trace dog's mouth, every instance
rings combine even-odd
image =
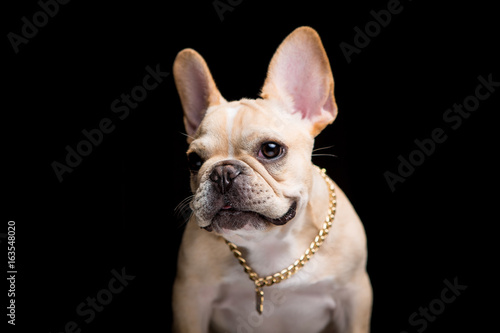
[[[296,214],[297,202],[294,201],[286,213],[278,218],[271,218],[253,211],[247,211],[234,208],[228,202],[217,212],[208,226],[203,227],[205,230],[210,231],[214,230],[220,233],[225,229],[228,230],[235,230],[240,229],[248,225],[256,229],[262,229],[263,223],[269,223],[275,225],[284,225],[294,218]]]

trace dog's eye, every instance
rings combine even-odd
[[[187,157],[188,158],[188,162],[189,168],[191,171],[196,172],[200,169],[204,161],[202,159],[199,155],[193,152],[191,153],[189,153]]]
[[[283,151],[283,147],[277,143],[275,142],[267,142],[263,144],[262,144],[261,148],[259,152],[259,157],[262,157],[268,159],[272,159],[282,155]]]

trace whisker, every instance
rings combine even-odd
[[[180,223],[179,227],[181,227],[188,222],[191,217],[193,213],[191,210],[190,205],[191,201],[194,197],[194,195],[190,195],[184,199],[178,204],[174,210],[175,214],[178,218],[182,218],[182,223]]]
[[[325,156],[334,157],[338,157],[337,155],[331,154],[312,154],[313,157],[320,156]]]
[[[190,207],[190,205],[191,201],[194,196],[195,195],[190,195],[190,196],[186,198],[179,203],[175,209],[176,214],[175,214],[177,217],[182,219],[182,223],[179,223],[178,228],[180,228],[186,224],[190,219],[193,213],[193,212]]]
[[[194,195],[190,195],[184,199],[176,206],[174,210],[177,214],[177,215],[181,215],[186,208],[187,206],[188,208],[189,204],[194,197]]]
[[[190,200],[194,198],[194,194],[190,195],[182,200],[176,207],[175,209],[176,209],[183,204]]]
[[[188,133],[179,132],[180,134],[185,136],[194,140],[194,137],[187,134]]]
[[[330,146],[317,148],[313,149],[313,152],[320,150],[329,149],[335,146],[333,145]]]
[[[185,210],[185,212],[189,211],[189,216],[185,216],[183,217],[183,221],[178,225],[178,229],[182,227],[188,223],[188,222],[191,218],[193,214],[193,211],[189,209],[189,207],[188,205],[187,207],[188,209]],[[185,213],[182,215],[186,215]]]

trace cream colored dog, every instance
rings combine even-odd
[[[191,171],[191,187],[194,195],[190,204],[193,214],[186,228],[179,253],[178,270],[173,292],[174,330],[178,332],[308,332],[369,332],[372,298],[371,285],[365,268],[367,256],[365,232],[359,218],[344,193],[336,187],[336,215],[328,234],[323,232],[323,244],[303,267],[284,281],[260,288],[248,278],[252,271],[260,277],[271,276],[278,272],[288,273],[287,268],[303,255],[323,227],[329,208],[330,199],[328,183],[311,161],[314,138],[336,118],[337,108],[333,93],[334,83],[328,59],[318,34],[312,28],[300,27],[290,34],[279,47],[271,61],[260,98],[228,102],[220,94],[202,57],[192,49],[181,50],[174,63],[174,77],[184,111],[184,120],[189,146],[187,154]],[[240,254],[236,259],[225,240],[236,245]],[[262,313],[255,311],[262,300],[259,290],[265,293]],[[238,261],[252,268],[246,273]]]

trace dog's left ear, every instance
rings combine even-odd
[[[218,90],[207,65],[202,56],[194,50],[189,48],[181,51],[177,56],[174,62],[173,70],[175,82],[182,103],[184,114],[184,122],[188,138],[188,144],[192,139],[192,137],[196,132],[208,108],[211,106],[227,103]]]
[[[302,118],[310,123],[310,133],[314,136],[318,135],[327,125],[333,122],[337,114],[337,107],[333,93],[334,85],[333,77],[327,56],[318,33],[310,27],[300,27],[293,31],[279,46],[270,63],[266,79],[262,90],[261,97],[267,99],[279,99],[283,101],[292,113],[300,113]]]

